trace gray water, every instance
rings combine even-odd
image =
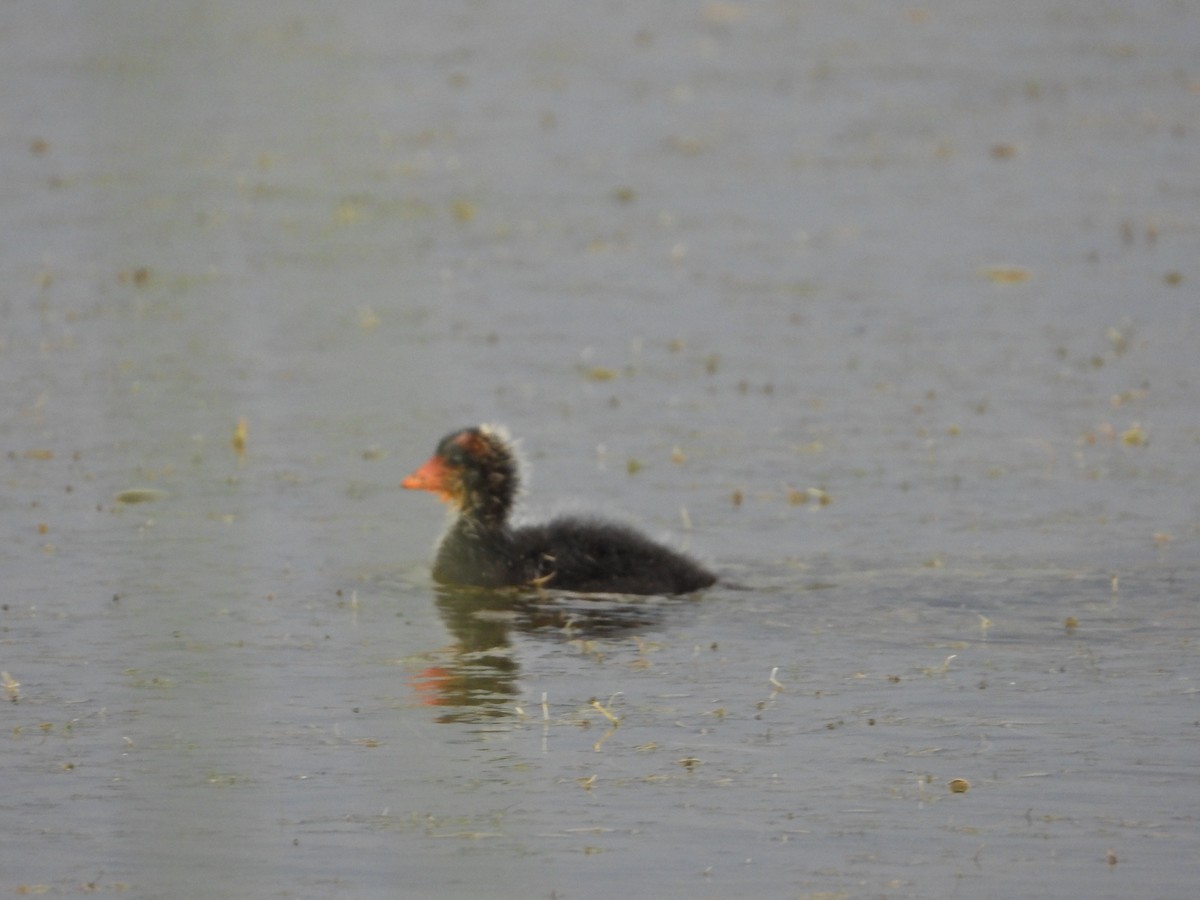
[[[10,3],[0,23],[1,374],[9,401],[2,415],[0,670],[8,673],[0,741],[0,893],[145,897],[1191,897],[1199,839],[1200,303],[1199,9],[1192,3],[720,3]],[[533,473],[527,515],[586,508],[622,518],[709,561],[723,583],[691,599],[508,597],[435,591],[427,570],[445,514],[431,498],[398,487],[447,430],[501,420],[519,437]]]

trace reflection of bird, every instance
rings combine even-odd
[[[681,598],[608,597],[548,592],[513,593],[466,586],[442,585],[435,589],[436,607],[454,641],[451,646],[422,655],[429,666],[406,677],[415,702],[421,706],[456,707],[439,714],[437,721],[481,722],[499,716],[511,716],[522,692],[519,685],[521,646],[514,635],[548,641],[636,638],[639,632],[656,625],[687,601]]]
[[[429,490],[458,509],[458,516],[438,548],[432,576],[440,583],[484,587],[531,586],[573,591],[642,594],[683,594],[713,585],[715,576],[689,557],[657,543],[624,526],[588,518],[566,517],[536,525],[513,528],[508,520],[519,486],[519,473],[514,451],[503,429],[486,425],[453,432],[442,439],[432,457],[402,482],[404,488]]]

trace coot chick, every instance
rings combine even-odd
[[[513,528],[508,521],[520,484],[517,459],[506,432],[497,426],[484,425],[455,431],[442,439],[432,457],[402,482],[403,488],[429,490],[457,509],[459,515],[439,545],[432,573],[438,583],[488,587],[546,587],[577,592],[643,594],[686,594],[714,584],[717,577],[689,557],[653,541],[623,525],[588,518],[560,517],[542,524]]]

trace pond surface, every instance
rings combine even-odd
[[[4,291],[0,291],[0,376],[4,379],[0,640],[3,691],[0,893],[141,897],[1191,897],[1200,835],[1200,355],[1199,7],[1186,3],[835,4],[830,10],[789,3],[145,3],[13,5],[0,32]],[[720,585],[691,598],[516,596],[434,589],[428,571],[444,510],[398,485],[448,430],[483,421],[507,423],[532,469],[527,516],[584,508],[623,519],[696,554],[722,574]]]

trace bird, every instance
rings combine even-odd
[[[545,588],[582,593],[677,595],[692,593],[715,584],[717,576],[691,557],[655,541],[625,525],[588,516],[562,516],[542,523],[515,527],[509,521],[521,483],[520,465],[509,432],[502,426],[487,424],[459,429],[442,438],[432,456],[401,482],[403,488],[430,491],[450,505],[457,515],[438,546],[431,576],[439,584],[485,588]]]

